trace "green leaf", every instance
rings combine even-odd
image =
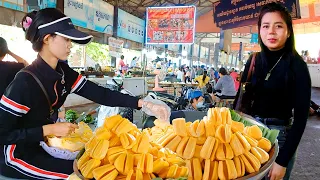
[[[71,110],[71,109],[67,111],[66,114],[65,118],[67,122],[74,123],[77,118],[78,118],[78,114],[73,110]]]

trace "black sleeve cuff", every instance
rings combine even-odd
[[[139,98],[133,96],[129,96],[128,99],[128,106],[135,109],[140,109],[138,106],[138,104]]]
[[[27,141],[37,142],[44,141],[43,130],[43,128],[41,127],[37,127],[35,128],[30,128],[26,130],[27,132],[27,137],[26,135]]]
[[[289,161],[282,157],[281,158],[281,154],[280,156],[278,155],[275,161],[276,163],[283,167],[287,167],[289,162]]]

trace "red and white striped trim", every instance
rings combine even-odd
[[[9,164],[23,171],[31,174],[36,176],[51,179],[68,179],[69,175],[68,175],[61,173],[53,172],[45,170],[39,168],[29,164],[20,159],[15,158],[14,155],[14,151],[16,147],[16,145],[9,145],[6,150],[6,159]]]
[[[1,104],[10,109],[11,109],[16,112],[24,114],[27,114],[30,109],[30,108],[24,105],[18,103],[8,98],[4,95],[3,95],[0,101]]]
[[[79,91],[83,86],[84,85],[84,81],[86,81],[85,77],[84,77],[81,75],[79,75],[77,79],[73,85],[72,86],[71,93]]]

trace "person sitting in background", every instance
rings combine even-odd
[[[196,91],[191,91],[189,96],[188,97],[188,98],[190,101],[186,108],[187,111],[198,111],[199,108],[203,108],[204,106],[204,100],[202,92],[198,90],[194,90]]]
[[[4,38],[0,37],[0,70],[1,74],[0,79],[0,95],[1,97],[7,87],[11,82],[14,78],[17,72],[21,70],[23,68],[28,65],[28,62],[22,58],[18,56],[9,50],[7,44],[6,40]],[[3,60],[6,55],[9,55],[13,57],[17,62],[13,62],[3,61]]]
[[[131,66],[131,68],[135,68],[136,66],[137,61],[137,57],[134,57],[132,61],[131,62],[130,68]]]
[[[235,90],[238,91],[240,83],[241,82],[237,81],[237,79],[239,75],[235,70],[233,67],[230,72],[230,76],[234,79],[235,86]]]
[[[210,78],[210,81],[213,81],[215,78],[215,72],[214,68],[210,68],[209,74]]]
[[[201,75],[195,78],[195,82],[196,81],[199,83],[198,86],[200,89],[203,89],[210,80],[210,79],[207,75],[207,71],[203,71],[203,75]]]
[[[222,67],[222,68],[219,69],[219,74],[220,78],[217,83],[214,87],[215,91],[221,91],[221,93],[216,92],[212,97],[214,101],[217,101],[219,97],[219,99],[231,99],[235,98],[237,92],[236,92],[235,88],[234,79],[229,75],[228,74],[226,69]]]
[[[121,55],[120,60],[118,65],[119,69],[122,74],[125,74],[124,69],[124,68],[126,65],[124,61],[124,55]]]
[[[189,68],[188,65],[185,69],[185,74],[186,72],[185,77],[185,83],[190,82],[191,82],[191,73]]]

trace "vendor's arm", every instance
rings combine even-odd
[[[135,109],[139,108],[138,104],[139,98],[135,97],[125,94],[123,94],[117,91],[113,91],[107,88],[105,88],[85,79],[85,78],[80,75],[79,75],[78,79],[74,83],[71,92],[75,93],[88,99],[95,102],[106,106],[119,107],[128,107],[135,108]]]
[[[294,121],[290,131],[286,138],[285,145],[284,143],[283,149],[281,149],[277,158],[276,163],[284,167],[286,167],[296,151],[299,144],[305,128],[307,122],[311,96],[311,80],[307,65],[304,61],[300,59],[293,64],[294,77],[295,79],[295,83],[294,98],[294,113]]]
[[[34,142],[38,142],[43,140],[43,130],[41,126],[39,127],[20,129],[18,124],[24,122],[20,122],[22,117],[26,115],[30,111],[30,107],[32,100],[29,92],[30,88],[27,83],[24,76],[18,75],[9,86],[4,94],[1,98],[0,105],[0,145],[6,145],[23,143]]]
[[[59,64],[65,72],[66,74],[66,79],[68,83],[71,87],[71,93],[75,93],[92,101],[106,106],[119,107],[129,107],[137,109],[138,108],[142,107],[142,102],[140,102],[140,107],[139,104],[139,98],[135,97],[115,91],[113,91],[107,88],[102,87],[97,84],[86,79],[86,78],[79,74],[68,66],[67,64],[59,63]]]

